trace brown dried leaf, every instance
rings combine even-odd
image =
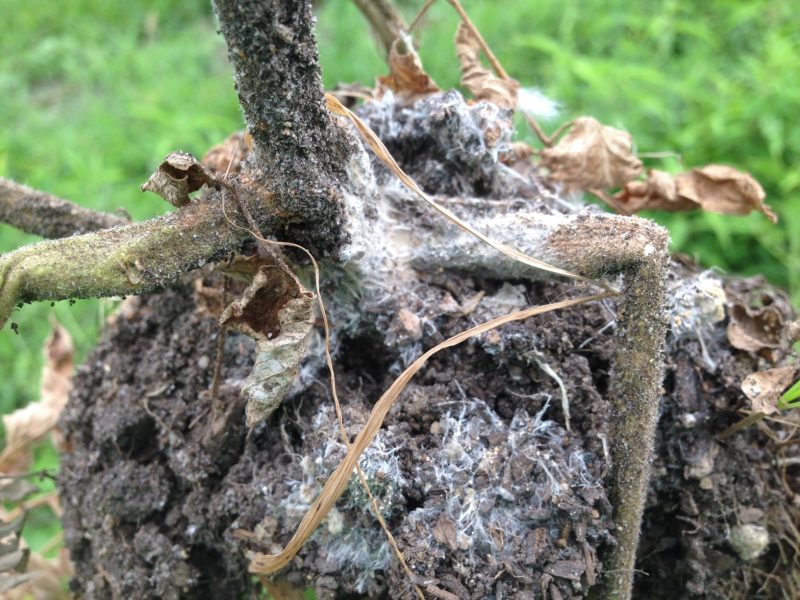
[[[31,460],[31,445],[41,439],[54,428],[61,412],[67,401],[72,385],[71,377],[73,366],[73,345],[69,333],[55,322],[53,331],[44,346],[45,364],[43,370],[40,395],[39,400],[2,417],[6,433],[6,446],[0,456],[0,472],[11,473],[27,470]]]
[[[379,98],[386,90],[390,90],[404,102],[411,102],[421,96],[441,91],[440,89],[430,76],[425,72],[419,56],[414,49],[410,36],[395,39],[392,45],[388,59],[391,74],[378,78],[378,87],[377,94]]]
[[[766,348],[779,349],[783,344],[782,334],[783,326],[783,316],[779,310],[771,306],[767,306],[760,309],[752,309],[742,304],[733,304],[728,307],[730,320],[727,330],[727,337],[733,347],[750,352],[757,352]]]
[[[458,542],[458,539],[456,525],[451,519],[441,516],[432,529],[432,534],[436,542],[448,546],[451,550],[456,551],[460,549]]]
[[[189,194],[200,189],[204,184],[215,185],[215,177],[190,154],[179,150],[168,155],[145,183],[141,187],[141,191],[149,191],[159,195],[175,207],[187,206],[191,201]]]
[[[540,165],[548,169],[552,180],[563,183],[569,188],[587,191],[617,188],[641,175],[643,168],[641,161],[634,156],[632,139],[629,133],[602,124],[592,117],[579,117],[572,122],[571,129],[559,142],[555,147],[542,149]]]
[[[679,197],[676,182],[674,176],[666,172],[654,169],[648,171],[647,181],[631,181],[625,184],[622,190],[615,195],[616,199],[621,202],[625,209],[631,213],[647,209],[656,209],[674,211],[690,210],[698,206],[688,199]]]
[[[574,581],[580,581],[581,576],[584,572],[586,567],[583,560],[561,560],[549,564],[544,567],[545,572],[557,577],[568,579]]]
[[[456,53],[461,66],[461,82],[472,94],[478,100],[484,100],[492,102],[501,107],[512,110],[516,109],[519,83],[512,79],[505,79],[495,76],[491,71],[484,67],[480,60],[481,45],[470,28],[462,21],[459,25],[455,39]]]
[[[765,193],[760,184],[749,174],[724,165],[709,165],[692,169],[676,176],[677,193],[679,197],[687,199],[695,203],[705,210],[733,215],[745,215],[754,210],[764,213],[774,224],[778,220],[777,215],[764,203]]]
[[[252,150],[253,146],[253,141],[249,132],[243,131],[233,133],[229,136],[221,143],[214,146],[208,150],[201,160],[202,166],[221,174],[232,174],[240,172],[242,163]]]
[[[795,380],[797,367],[792,365],[767,370],[750,374],[741,382],[741,389],[751,402],[751,408],[753,412],[768,415],[780,412],[776,405],[781,395]]]
[[[256,356],[255,363],[242,388],[242,395],[247,401],[246,409],[247,425],[251,428],[268,417],[279,406],[294,380],[309,346],[314,324],[313,303],[314,295],[308,291],[290,274],[275,266],[262,266],[240,298],[231,303],[222,314],[220,325],[227,324],[256,339]]]
[[[650,170],[646,181],[630,181],[615,197],[628,211],[633,212],[646,209],[655,209],[671,211],[681,211],[701,208],[708,211],[736,215],[744,215],[756,210],[766,215],[773,223],[777,221],[777,216],[764,202],[765,194],[759,183],[750,175],[724,165],[708,165],[673,176],[663,171]]]
[[[73,574],[73,570],[66,549],[61,549],[58,555],[50,560],[35,552],[30,553],[25,575],[28,579],[20,586],[2,596],[4,600],[67,600],[72,597],[64,585],[65,580]]]

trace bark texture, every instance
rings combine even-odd
[[[232,226],[226,218],[221,197],[216,193],[207,198],[200,200],[185,208],[161,217],[130,225],[58,240],[50,240],[27,246],[0,257],[0,328],[17,304],[40,300],[59,300],[73,298],[117,296],[144,293],[174,282],[180,275],[200,266],[236,247],[249,237],[246,230]],[[226,211],[229,218],[245,223],[232,202],[228,201]],[[251,211],[261,215],[271,215],[270,206],[251,207]]]
[[[254,143],[253,155],[244,167],[247,177],[274,195],[276,215],[281,219],[280,228],[274,232],[277,237],[301,243],[321,255],[337,255],[341,246],[348,241],[345,235],[342,190],[346,168],[352,149],[352,142],[346,132],[334,123],[323,104],[323,89],[316,45],[313,35],[313,20],[310,3],[305,0],[215,0],[213,4],[219,19],[220,29],[228,45],[228,54],[235,71],[236,88]]]
[[[0,222],[6,223],[25,232],[52,239],[65,237],[128,224],[129,220],[117,215],[90,210],[70,202],[0,177]]]

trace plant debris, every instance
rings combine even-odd
[[[515,110],[517,105],[517,94],[520,85],[516,80],[497,77],[482,65],[480,61],[480,55],[481,49],[479,41],[471,29],[462,21],[458,27],[455,39],[456,52],[461,68],[461,84],[469,90],[476,100],[482,100],[491,102],[504,109]]]
[[[602,124],[592,117],[580,117],[571,122],[569,130],[554,147],[542,149],[540,165],[549,171],[549,179],[564,184],[567,188],[587,191],[617,188],[638,177],[643,169],[641,161],[634,155],[632,136],[628,133]]]
[[[751,402],[751,409],[755,412],[767,415],[779,412],[778,404],[782,394],[794,381],[798,371],[797,367],[792,365],[761,371],[748,375],[741,384],[741,389]]]
[[[388,59],[390,75],[377,78],[376,98],[381,98],[387,90],[392,92],[401,104],[410,104],[423,96],[440,91],[439,87],[425,71],[419,56],[415,50],[410,36],[405,36],[394,41],[391,47]]]
[[[199,162],[191,154],[177,150],[167,155],[150,177],[141,187],[141,191],[149,191],[155,193],[174,206],[178,208],[188,205],[191,201],[189,194],[198,190],[204,185],[215,186],[216,178]]]
[[[707,211],[731,215],[745,215],[755,210],[764,214],[775,224],[778,220],[777,216],[764,201],[765,193],[760,184],[749,174],[724,165],[706,165],[674,176],[663,171],[649,169],[646,181],[629,181],[615,197],[626,210],[633,212],[649,209],[655,209],[671,211],[682,211],[700,208]]]

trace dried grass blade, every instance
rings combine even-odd
[[[614,296],[613,291],[603,293],[531,308],[506,315],[469,329],[442,342],[419,357],[396,379],[375,405],[365,426],[359,433],[342,462],[327,480],[322,491],[304,516],[294,535],[282,552],[273,555],[259,554],[252,556],[249,568],[251,573],[270,574],[276,572],[288,564],[320,524],[344,491],[351,477],[358,465],[359,458],[377,434],[391,407],[411,379],[424,365],[430,357],[447,348],[452,347],[480,334],[510,322],[517,321],[548,312]]]
[[[610,288],[605,284],[549,264],[541,260],[529,256],[505,244],[495,241],[479,231],[444,207],[438,204],[419,187],[414,180],[403,171],[382,142],[366,123],[344,106],[332,95],[326,93],[325,98],[328,109],[335,114],[348,118],[356,128],[375,153],[406,186],[432,207],[459,227],[505,255],[526,265],[545,271],[594,284],[606,289]]]

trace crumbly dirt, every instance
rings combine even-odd
[[[66,539],[77,570],[72,589],[85,598],[240,598],[252,586],[244,550],[275,551],[285,542],[343,452],[323,370],[303,377],[314,382],[248,435],[238,389],[252,362],[253,342],[244,336],[228,332],[219,401],[215,406],[209,394],[218,334],[214,321],[195,309],[192,289],[180,288],[144,299],[117,318],[78,375],[77,386],[62,422],[71,450],[63,459],[61,481]],[[603,450],[609,360],[614,341],[613,304],[597,304],[512,324],[435,357],[403,394],[362,465],[387,521],[421,587],[449,592],[459,598],[530,598],[547,590],[550,597],[579,598],[602,571],[601,555],[614,538],[602,477],[606,466]],[[798,455],[790,427],[769,420],[719,441],[715,436],[741,418],[735,411],[745,405],[736,383],[764,360],[729,347],[722,322],[703,338],[707,353],[718,366],[711,373],[696,337],[672,338],[654,472],[642,543],[636,597],[778,597],[793,573],[798,466],[777,468],[775,459]],[[567,292],[559,285],[480,281],[448,274],[422,281],[415,290],[419,331],[399,316],[402,299],[368,310],[370,318],[338,345],[337,372],[350,436],[364,423],[373,401],[417,350],[522,302],[545,302]],[[406,577],[392,555],[361,488],[353,481],[333,514],[282,576],[298,587],[313,586],[320,597],[410,597]],[[763,557],[743,562],[728,543],[730,529],[738,524],[764,525],[772,542]],[[559,385],[541,365],[561,376],[569,396],[573,432],[565,432]],[[478,291],[486,294],[468,317],[457,313]],[[233,532],[242,529],[256,534],[243,541]]]
[[[201,294],[192,282],[126,303],[79,372],[61,424],[67,443],[60,478],[65,537],[76,570],[71,589],[82,598],[244,598],[258,586],[247,572],[247,551],[280,551],[344,452],[317,343],[301,370],[298,382],[278,412],[248,433],[240,390],[254,360],[254,341],[233,331],[220,332],[212,315],[222,285],[218,275],[206,274]],[[606,488],[609,368],[617,333],[615,302],[607,300],[507,325],[434,356],[402,394],[360,465],[417,582],[429,597],[467,599],[579,598],[603,575],[603,556],[616,540]],[[764,420],[721,439],[720,434],[744,417],[748,404],[739,387],[745,375],[793,360],[784,347],[755,353],[733,349],[727,340],[722,306],[708,302],[704,278],[675,263],[673,270],[673,316],[653,475],[645,518],[634,598],[791,598],[800,588],[797,521],[800,474],[795,414]],[[485,279],[445,271],[421,272],[394,296],[364,295],[354,309],[332,309],[338,388],[350,437],[364,424],[375,400],[418,354],[468,327],[528,305],[556,301],[576,293],[570,285]],[[422,112],[377,106],[368,118],[403,166],[431,193],[491,198],[545,196],[540,185],[524,181],[495,162],[506,135],[493,113],[465,105],[459,95],[445,95]],[[387,542],[355,477],[325,522],[280,576],[285,585],[314,588],[319,598],[412,598],[409,582]],[[733,533],[760,529],[769,535],[761,555],[742,559],[730,542]],[[728,297],[752,297],[760,281],[729,281]],[[220,334],[225,336],[218,397],[210,393]],[[785,323],[791,319],[789,304],[773,289],[755,300],[781,307]],[[571,432],[565,429],[564,393],[569,401]],[[491,143],[480,139],[498,126]],[[338,289],[324,290],[336,304]],[[227,285],[228,301],[237,290]]]

